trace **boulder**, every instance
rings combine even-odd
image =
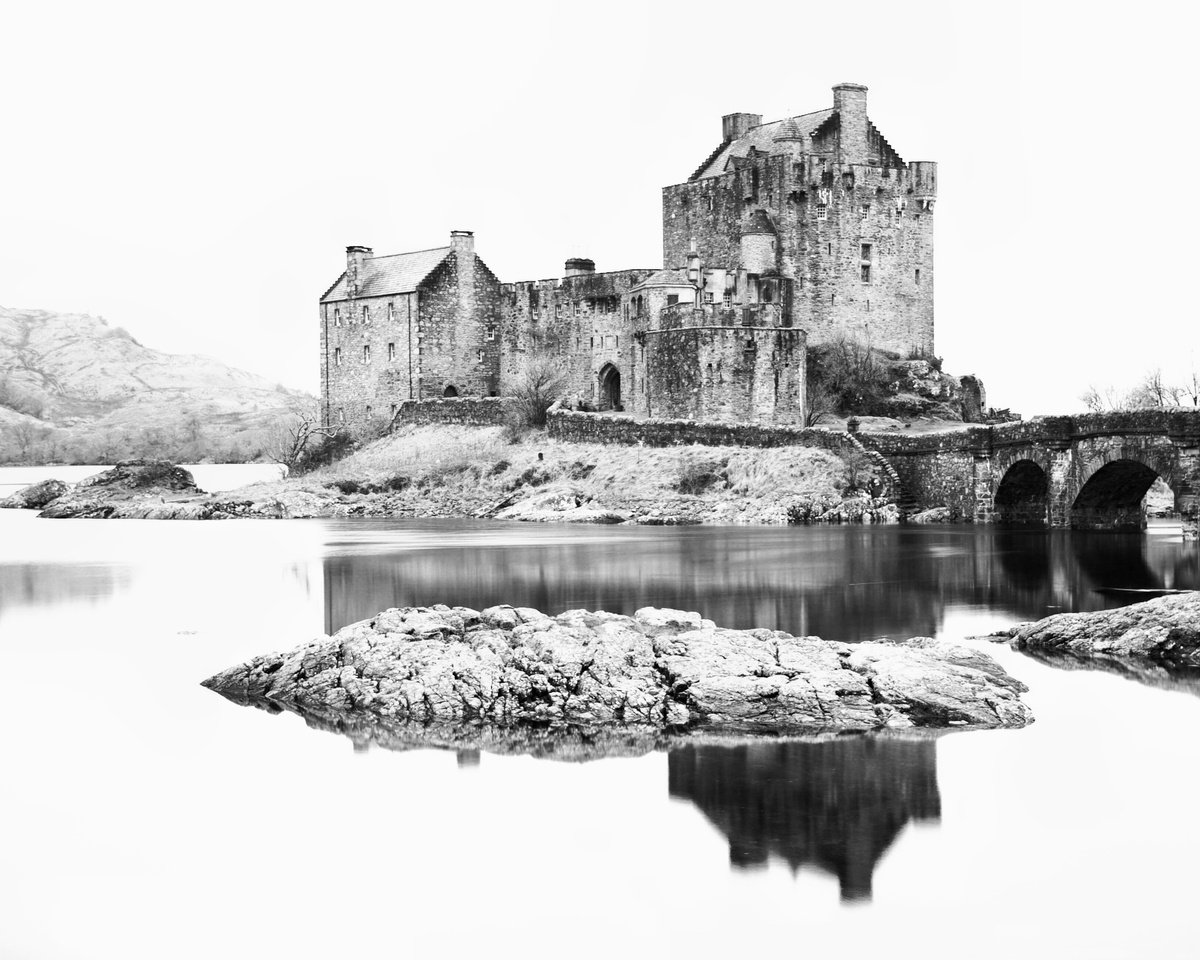
[[[1019,626],[1013,632],[1013,645],[1016,649],[1061,654],[1082,658],[1126,658],[1182,667],[1200,667],[1200,590],[1157,598],[1108,611],[1057,614],[1036,622]]]
[[[190,472],[165,460],[138,459],[122,461],[108,470],[84,480],[47,505],[40,516],[55,518],[83,517],[106,518],[122,512],[123,507],[135,506],[135,512],[148,513],[158,506],[200,496],[204,493],[196,485]]]
[[[951,522],[952,517],[950,509],[945,506],[938,506],[909,515],[906,520],[910,523],[919,524],[934,524]]]
[[[69,485],[56,479],[48,479],[23,488],[0,502],[0,508],[7,509],[41,509],[54,500],[66,493],[70,489]]]
[[[692,612],[647,607],[630,616],[574,609],[553,617],[529,608],[493,607],[480,611],[442,606],[391,609],[286,653],[261,656],[209,678],[203,684],[235,701],[317,717],[326,726],[339,714],[389,723],[514,725],[527,723],[576,728],[638,727],[650,731],[855,731],[924,727],[1020,727],[1033,718],[1019,696],[1026,689],[983,652],[926,638],[849,645],[777,631],[724,629]]]

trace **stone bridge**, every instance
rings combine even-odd
[[[900,478],[902,506],[911,511],[938,506],[948,507],[954,519],[980,522],[1029,523],[1089,529],[1141,530],[1146,526],[1141,501],[1157,478],[1162,478],[1175,494],[1175,507],[1183,519],[1185,536],[1194,540],[1200,530],[1200,410],[1148,410],[1130,412],[1037,418],[1031,421],[921,435],[858,433],[862,445],[885,456]]]

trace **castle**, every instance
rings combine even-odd
[[[449,396],[504,396],[532,357],[551,357],[567,379],[567,393],[599,409],[622,409],[643,416],[772,423],[803,422],[807,347],[847,336],[902,354],[934,352],[933,216],[936,194],[936,163],[904,161],[868,118],[864,85],[838,84],[827,109],[765,124],[757,114],[735,113],[722,118],[722,141],[685,182],[663,188],[663,267],[597,272],[591,259],[567,260],[563,278],[502,284],[476,253],[471,231],[452,231],[449,246],[377,257],[369,247],[347,247],[345,271],[320,299],[322,411],[327,423],[359,427],[393,416],[400,401]]]

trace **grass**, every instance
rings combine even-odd
[[[257,499],[287,490],[315,493],[364,491],[392,497],[400,515],[406,508],[426,514],[432,504],[436,515],[471,515],[484,513],[507,501],[517,502],[533,496],[564,499],[593,509],[656,514],[693,514],[700,510],[710,522],[774,522],[786,515],[787,505],[797,499],[836,501],[846,494],[850,482],[847,464],[835,454],[815,448],[650,447],[570,443],[553,440],[537,430],[512,443],[502,427],[416,426],[401,429],[333,464],[296,479],[246,490]]]

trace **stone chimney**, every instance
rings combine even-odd
[[[722,140],[736,139],[744,136],[751,128],[762,124],[762,115],[749,113],[734,113],[722,117]]]
[[[868,160],[867,109],[867,87],[861,84],[843,83],[833,87],[834,101],[834,109],[838,111],[840,124],[839,147],[839,163],[865,164]]]
[[[455,253],[462,257],[469,257],[474,255],[474,244],[473,231],[461,230],[451,230],[451,240],[450,244]]]
[[[565,261],[564,269],[564,277],[570,277],[593,274],[595,271],[595,264],[593,260],[586,258],[572,258]]]
[[[365,259],[370,258],[373,254],[372,248],[358,245],[346,247],[346,269],[348,293],[352,297],[357,296],[360,288],[360,279],[363,274],[363,263]]]

